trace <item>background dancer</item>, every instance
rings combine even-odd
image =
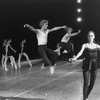
[[[24,56],[27,60],[30,66],[32,67],[31,61],[30,61],[28,56],[24,51],[23,53],[24,47],[24,43],[26,42],[25,38],[21,43],[20,45],[21,47],[21,53],[19,53],[18,63],[18,67],[21,67],[20,61],[21,63],[21,57]]]
[[[47,47],[47,43],[48,33],[50,33],[50,32],[58,30],[62,28],[65,28],[66,26],[55,27],[51,29],[48,29],[48,22],[49,24],[48,20],[42,20],[42,22],[41,20],[39,24],[40,28],[41,29],[36,29],[32,26],[28,24],[25,24],[24,27],[27,27],[31,30],[36,33],[37,38],[38,42],[38,51],[41,57],[43,58],[44,62],[41,68],[42,69],[47,66],[52,65],[50,68],[50,73],[52,74],[54,71],[55,62],[54,59],[56,58],[57,54],[58,53],[56,53],[52,50],[48,48]],[[52,59],[49,59],[50,58]]]
[[[61,58],[63,58],[63,59],[68,61],[68,59],[73,57],[74,55],[74,47],[73,43],[70,39],[70,37],[72,37],[78,35],[81,31],[82,30],[78,30],[78,32],[72,33],[73,29],[69,27],[66,27],[65,32],[66,30],[66,34],[62,37],[60,45],[61,47]]]
[[[6,48],[5,49],[6,53],[4,54],[2,54],[2,56],[1,62],[2,66],[6,69],[4,70],[8,70],[6,66],[5,68],[5,58],[7,54],[6,46],[7,42],[7,39],[5,39],[2,45],[2,46]]]
[[[17,65],[16,64],[15,59],[10,53],[10,48],[13,52],[17,53],[16,52],[12,47],[10,44],[12,40],[10,39],[9,38],[8,42],[6,38],[3,43],[3,47],[5,47],[5,53],[6,51],[5,55],[2,55],[2,60],[1,61],[3,68],[4,66],[5,71],[8,70],[7,66],[7,62],[8,58],[10,58],[11,64],[13,67],[14,65],[16,70],[17,69]]]
[[[81,49],[80,51],[75,58],[69,59],[73,61],[77,59],[83,54],[84,57],[82,69],[83,69],[83,77],[84,81],[83,90],[83,100],[88,100],[88,97],[90,93],[93,88],[97,75],[97,71],[99,67],[98,64],[99,66],[100,57],[98,60],[98,50],[100,53],[100,46],[94,42],[95,37],[95,33],[93,31],[89,31],[87,38],[88,38],[88,43],[83,44]]]

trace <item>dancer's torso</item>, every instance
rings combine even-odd
[[[47,38],[48,34],[48,30],[47,30],[44,32],[38,29],[37,37],[38,43],[38,45],[46,45],[47,43],[47,42],[48,36]]]

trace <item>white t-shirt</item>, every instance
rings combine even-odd
[[[37,35],[38,45],[46,45],[47,43],[48,36],[49,30],[47,30],[44,32],[41,30],[37,29],[38,33],[37,31],[36,37]]]

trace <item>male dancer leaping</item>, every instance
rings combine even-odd
[[[47,43],[48,33],[50,33],[50,32],[58,30],[62,28],[65,28],[66,26],[55,27],[51,29],[48,29],[48,20],[42,20],[41,22],[40,20],[39,26],[40,24],[40,29],[36,29],[30,25],[29,24],[25,24],[24,27],[27,27],[31,30],[36,33],[37,38],[38,42],[38,51],[41,57],[43,58],[44,62],[41,68],[42,69],[47,66],[52,65],[50,68],[50,73],[53,74],[54,70],[55,62],[56,56],[57,58],[57,53],[56,53],[52,50],[48,48],[47,47]],[[47,55],[47,53],[49,55],[49,59]]]
[[[71,37],[78,35],[81,31],[82,30],[78,30],[78,32],[72,33],[73,29],[69,27],[68,27],[65,29],[66,33],[62,38],[61,41],[60,45],[61,47],[60,51],[61,49],[61,57],[62,55],[63,59],[68,60],[68,57],[67,56],[71,57],[74,56],[74,48],[73,44],[70,40],[70,36]],[[65,55],[64,56],[64,54],[65,54]]]

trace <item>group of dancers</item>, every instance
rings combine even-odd
[[[24,28],[26,27],[28,28],[36,34],[38,45],[38,52],[43,59],[44,64],[43,62],[41,69],[42,70],[48,66],[50,66],[50,74],[52,75],[54,73],[54,69],[56,65],[56,61],[59,56],[63,57],[65,60],[67,56],[67,60],[72,62],[76,60],[82,55],[83,55],[83,63],[82,67],[83,71],[83,100],[88,100],[88,97],[90,93],[93,88],[96,79],[98,68],[99,70],[100,62],[100,45],[98,44],[94,41],[95,37],[95,35],[94,31],[89,31],[87,36],[88,42],[83,44],[81,49],[79,53],[75,56],[74,52],[74,48],[73,44],[70,40],[70,36],[71,37],[78,35],[81,31],[82,30],[78,30],[78,32],[72,33],[73,29],[69,27],[65,26],[67,25],[63,26],[55,27],[51,29],[48,29],[48,25],[49,21],[47,20],[43,20],[39,22],[40,29],[37,29],[32,26],[28,24],[26,24],[25,23]],[[60,29],[65,29],[65,34],[62,38],[61,40],[57,45],[57,49],[55,50],[53,50],[47,47],[48,38],[48,34],[51,32],[58,30]],[[6,64],[8,58],[10,58],[12,67],[14,64],[15,68],[16,69],[17,69],[14,57],[11,55],[12,56],[7,55],[8,51],[8,47],[15,52],[17,52],[11,47],[10,42],[11,44],[11,40],[5,40],[3,44],[3,45],[5,48],[6,54],[2,56],[2,66],[4,66],[5,70],[8,70]],[[32,65],[29,59],[27,54],[23,52],[24,42],[25,44],[26,40],[23,40],[21,44],[21,53],[19,54],[18,65],[20,68],[20,60],[22,55],[24,55],[28,61],[30,66],[32,66]],[[68,54],[70,54],[69,58],[68,55]]]
[[[41,29],[37,29],[32,26],[28,24],[26,24],[23,26],[28,28],[35,33],[36,33],[36,35],[38,43],[38,52],[43,59],[44,62],[41,68],[41,70],[47,67],[48,66],[50,66],[50,74],[52,75],[54,73],[54,69],[56,65],[56,61],[59,56],[62,56],[66,59],[67,56],[63,56],[68,54],[73,55],[70,57],[74,56],[73,53],[74,55],[74,50],[73,46],[74,47],[72,43],[70,41],[69,43],[70,37],[77,35],[82,31],[80,30],[77,32],[72,34],[73,29],[69,27],[65,26],[67,25],[63,26],[55,27],[51,29],[48,29],[48,22],[49,24],[48,20],[42,20],[42,22],[41,20],[39,24],[40,28]],[[48,42],[47,38],[48,40],[48,35],[49,33],[60,29],[65,29],[66,33],[61,40],[61,42],[57,44],[57,49],[55,50],[53,50],[47,47],[47,42]]]
[[[40,29],[36,29],[32,26],[28,24],[25,24],[24,27],[26,27],[33,31],[33,32],[37,34],[36,35],[38,42],[38,51],[42,58],[43,58],[44,62],[41,68],[42,69],[43,69],[48,66],[50,66],[50,70],[51,76],[54,72],[54,69],[56,65],[56,61],[58,57],[58,56],[62,55],[61,56],[65,53],[67,54],[71,52],[72,55],[67,59],[72,62],[76,60],[82,55],[83,55],[83,63],[82,67],[83,71],[83,100],[88,100],[88,97],[90,93],[93,88],[96,78],[98,69],[99,69],[100,65],[100,45],[95,42],[95,35],[94,31],[89,31],[87,37],[88,42],[83,44],[81,49],[79,53],[75,56],[73,50],[74,50],[73,45],[70,41],[70,37],[77,35],[82,31],[80,30],[78,30],[78,32],[72,34],[73,29],[69,27],[65,26],[55,27],[51,29],[48,29],[48,22],[49,24],[48,20],[42,20],[41,22],[40,20],[39,26],[40,24]],[[57,44],[57,49],[55,50],[53,50],[47,47],[47,41],[48,33],[61,29],[62,29],[62,28],[66,30],[66,33],[62,38],[60,42],[60,43]],[[70,50],[69,48],[70,46]]]
[[[6,38],[3,43],[3,47],[5,48],[5,54],[2,55],[1,63],[5,71],[9,70],[7,67],[7,62],[10,58],[11,66],[15,68],[16,71],[19,66],[20,69],[21,65],[21,59],[23,55],[27,60],[30,66],[32,67],[32,64],[30,60],[29,59],[28,55],[24,52],[23,53],[24,46],[24,42],[25,44],[26,40],[24,40],[20,43],[21,49],[21,53],[20,51],[18,59],[18,63],[17,65],[14,57],[11,53],[11,49],[15,54],[16,52],[16,50],[14,50],[10,43],[13,41],[10,39],[7,40]],[[17,68],[17,66],[18,66],[18,67]]]

